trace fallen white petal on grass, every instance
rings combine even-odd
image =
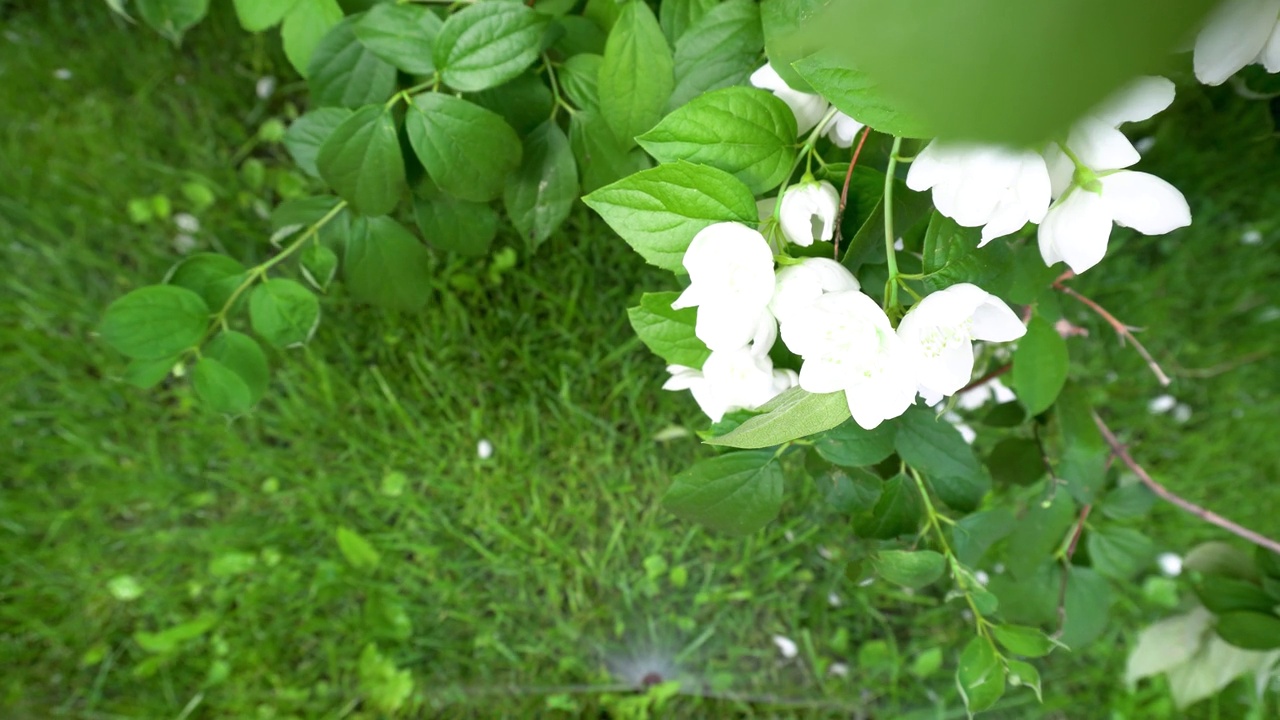
[[[1261,232],[1255,229],[1248,229],[1241,236],[1241,243],[1245,245],[1257,245],[1261,243],[1263,238]]]
[[[1152,399],[1148,404],[1148,410],[1150,414],[1163,414],[1168,412],[1174,408],[1177,404],[1177,400],[1172,395],[1164,394]]]
[[[1175,553],[1167,552],[1159,555],[1157,559],[1157,563],[1162,574],[1168,577],[1176,577],[1180,575],[1182,570],[1183,561],[1181,557]]]
[[[490,459],[494,453],[494,446],[488,439],[481,439],[477,444],[476,450],[478,458],[482,460]]]
[[[775,635],[771,639],[784,659],[791,659],[796,657],[798,653],[798,649],[796,643],[787,637],[779,635]]]

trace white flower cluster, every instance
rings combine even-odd
[[[790,262],[775,271],[774,258],[765,236],[744,224],[728,222],[710,225],[696,235],[683,258],[692,282],[672,307],[698,307],[695,334],[712,352],[700,370],[675,365],[668,368],[672,376],[663,389],[690,390],[702,409],[716,422],[733,409],[755,409],[794,384],[812,393],[844,392],[854,420],[868,430],[906,411],[920,394],[930,403],[957,392],[970,381],[974,364],[973,340],[1004,342],[1023,336],[1026,328],[1004,302],[971,284],[959,284],[931,294],[911,308],[895,330],[888,316],[874,300],[862,293],[855,277],[835,260],[813,257]],[[780,333],[784,345],[803,360],[800,373],[774,369],[768,354]],[[784,193],[781,225],[787,226],[787,193],[813,192],[799,185]],[[822,221],[833,221],[835,208],[821,214]]]
[[[935,208],[964,227],[983,227],[981,244],[1017,231],[1029,222],[1039,224],[1038,239],[1043,260],[1050,265],[1063,260],[1076,274],[1095,266],[1104,257],[1114,223],[1148,235],[1159,235],[1190,224],[1190,209],[1183,195],[1169,183],[1150,174],[1126,170],[1141,158],[1136,148],[1118,128],[1124,123],[1146,120],[1173,103],[1174,84],[1162,77],[1141,77],[1075,124],[1065,141],[1037,151],[989,145],[952,143],[935,140],[912,162],[906,185],[917,191],[932,190]]]

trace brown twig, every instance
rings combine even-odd
[[[1097,413],[1092,414],[1096,424],[1111,450],[1138,478],[1146,486],[1160,498],[1209,523],[1217,526],[1243,539],[1280,555],[1280,542],[1243,527],[1211,511],[1201,507],[1175,494],[1153,479],[1132,457]]]
[[[1093,300],[1062,284],[1066,280],[1071,279],[1074,275],[1073,271],[1067,270],[1052,283],[1053,288],[1080,301],[1105,320],[1120,336],[1122,341],[1128,340],[1142,357],[1148,366],[1158,379],[1162,386],[1168,386],[1172,381],[1132,332],[1136,329],[1123,323]]]
[[[1060,589],[1057,606],[1057,613],[1059,621],[1059,628],[1054,637],[1060,636],[1065,628],[1066,619],[1065,598],[1068,586],[1071,561],[1083,532],[1087,519],[1091,511],[1092,505],[1087,503],[1081,511],[1073,533],[1069,542],[1062,565]]]
[[[839,249],[841,237],[841,228],[843,217],[847,204],[847,198],[852,176],[864,144],[872,128],[866,126],[863,131],[853,154],[844,182],[841,193],[836,225],[836,230],[833,245],[834,260],[839,261]]]
[[[1013,365],[1009,363],[989,372],[965,386],[954,394],[958,395],[981,386],[1009,372]]]

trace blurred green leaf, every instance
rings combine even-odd
[[[777,516],[783,500],[783,476],[772,449],[729,453],[703,460],[675,476],[662,502],[664,507],[682,519],[702,524],[720,532],[740,536],[756,532]]]
[[[384,61],[410,74],[428,75],[436,71],[433,59],[433,45],[444,21],[424,5],[385,3],[375,5],[356,22],[353,29],[356,36],[368,50]]]
[[[429,251],[408,229],[389,217],[359,219],[353,225],[353,232],[347,246],[343,271],[343,282],[354,297],[360,301],[387,308],[410,311],[420,310],[431,298],[431,264]]]
[[[603,54],[598,84],[600,107],[605,119],[619,140],[629,146],[634,138],[653,127],[658,121],[674,87],[674,69],[672,52],[653,13],[643,0],[629,0],[620,6],[620,13],[609,34]]]
[[[405,118],[405,129],[414,151],[433,181],[444,191],[461,199],[485,203],[501,195],[508,176],[520,166],[522,153],[521,141],[508,123],[499,115],[463,99],[441,93],[427,92],[414,97]]]
[[[107,308],[98,329],[104,341],[118,352],[133,359],[151,360],[171,357],[196,345],[204,335],[209,319],[210,311],[205,301],[192,290],[171,285],[153,285],[134,290],[112,302]]]
[[[1038,415],[1052,406],[1066,382],[1069,358],[1066,344],[1053,325],[1038,315],[1034,315],[1027,327],[1027,333],[1018,343],[1013,355],[1013,364],[1011,376],[1012,389],[1031,415]]]
[[[373,570],[380,564],[381,556],[368,540],[353,530],[345,527],[339,527],[335,533],[335,539],[343,556],[352,567],[358,570]]]
[[[676,292],[644,293],[639,305],[628,309],[628,317],[631,325],[640,339],[650,350],[668,363],[699,369],[710,354],[709,348],[695,336],[696,308],[672,309],[671,305],[680,294]]]
[[[929,550],[908,551],[900,550],[882,550],[873,557],[873,564],[880,576],[889,582],[915,589],[924,587],[940,579],[946,567],[946,559],[942,554]]]
[[[394,118],[390,110],[380,105],[371,105],[359,109],[336,127],[322,145],[316,158],[316,166],[321,177],[359,213],[371,216],[386,215],[398,205],[405,185],[405,170]]]
[[[272,345],[283,348],[304,344],[311,338],[320,320],[320,307],[316,295],[296,281],[282,278],[275,278],[264,282],[255,288],[250,298],[250,319],[254,332]]]
[[[369,50],[356,35],[355,26],[360,18],[352,16],[332,27],[316,46],[311,56],[306,74],[311,100],[314,106],[339,106],[354,108],[385,102],[396,89],[396,69]]]
[[[760,414],[751,418],[725,435],[706,439],[707,444],[743,448],[760,448],[773,446],[833,428],[849,418],[850,413],[844,392],[814,394],[794,386],[780,394],[768,403],[759,408]]]

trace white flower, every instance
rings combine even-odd
[[[859,283],[849,270],[839,263],[828,258],[811,257],[801,259],[798,263],[781,268],[777,273],[774,295],[769,305],[770,312],[781,324],[785,344],[789,318],[803,312],[825,293],[859,290]]]
[[[858,291],[826,293],[813,303],[808,311],[790,319],[786,342],[789,348],[805,360],[799,375],[799,386],[812,393],[829,393],[844,390],[853,419],[863,428],[872,429],[886,419],[897,417],[913,404],[917,385],[912,357],[893,329],[883,310],[869,297]]]
[[[803,134],[815,127],[825,114],[830,105],[820,95],[793,90],[770,64],[766,63],[749,77],[752,86],[770,91],[791,109],[796,118],[798,134]]]
[[[833,117],[825,134],[836,147],[846,148],[851,147],[856,136],[866,125],[842,112],[837,112]]]
[[[1097,191],[1074,185],[1050,208],[1039,228],[1039,245],[1042,256],[1048,266],[1063,260],[1077,275],[1094,266],[1105,256],[1113,223],[1133,229],[1145,235],[1160,235],[1191,224],[1190,209],[1184,196],[1167,181],[1146,173],[1122,170],[1097,177]]]
[[[1121,124],[1147,120],[1168,107],[1174,101],[1175,85],[1166,78],[1155,76],[1143,76],[1134,80],[1108,98],[1072,127],[1066,143],[1083,166],[1096,173],[1130,167],[1141,158],[1140,152],[1118,128]],[[1065,193],[1075,179],[1076,165],[1059,146],[1053,145],[1046,150],[1045,157],[1052,183],[1053,197],[1057,198]]]
[[[488,460],[494,455],[494,447],[490,440],[482,439],[477,442],[477,457],[481,460]]]
[[[839,211],[840,195],[830,182],[809,180],[789,187],[783,194],[779,219],[783,234],[789,242],[804,247],[810,246],[816,241],[830,241],[834,235],[836,217]]]
[[[749,345],[732,351],[713,352],[704,363],[701,371],[675,364],[667,367],[672,376],[662,387],[666,390],[689,390],[705,414],[714,422],[719,422],[727,412],[744,409],[755,409],[771,400],[783,391],[797,384],[799,376],[792,370],[775,370],[766,352],[758,352]]]
[[[929,295],[912,307],[899,324],[897,333],[915,361],[919,390],[926,400],[953,394],[970,382],[975,359],[973,341],[1008,342],[1025,335],[1025,327],[1014,312],[1000,299],[969,283],[960,283]]]
[[[934,140],[911,163],[905,184],[915,191],[932,190],[933,202],[938,211],[965,227],[983,227],[980,246],[992,240],[1015,232],[1029,222],[1039,223],[1049,206],[1051,195],[1049,172],[1044,158],[1038,153],[995,145],[982,145],[947,143]]]
[[[943,415],[943,419],[950,423],[960,434],[963,440],[968,444],[972,445],[977,437],[976,431],[971,426],[964,422],[964,419],[958,414],[954,412],[949,412]],[[925,401],[928,402],[928,397]]]
[[[1218,85],[1249,64],[1260,63],[1271,73],[1280,72],[1280,0],[1229,0],[1217,6],[1209,16],[1195,43],[1193,60],[1195,75],[1203,84]]]
[[[690,276],[690,285],[672,305],[674,309],[698,306],[695,334],[713,351],[734,350],[745,345],[775,322],[766,310],[774,291],[773,255],[765,238],[757,231],[739,223],[726,222],[709,225],[695,236],[684,256],[683,263]]]

